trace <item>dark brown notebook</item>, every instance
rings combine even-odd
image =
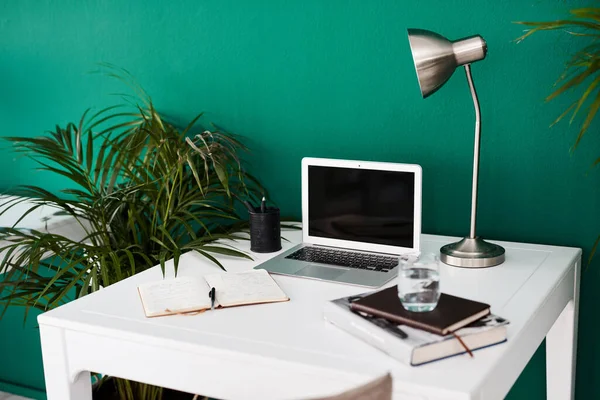
[[[397,285],[362,298],[351,305],[352,309],[389,320],[395,322],[441,335],[447,335],[489,314],[490,306],[486,304],[446,294],[442,293],[436,308],[429,312],[411,312],[404,309],[398,296]]]

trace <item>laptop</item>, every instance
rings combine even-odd
[[[422,170],[420,165],[316,158],[303,158],[302,163],[302,218],[303,242],[254,268],[265,269],[271,273],[377,288],[397,276],[399,257],[403,255],[418,255],[420,250],[421,219]]]

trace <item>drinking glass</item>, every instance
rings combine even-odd
[[[439,259],[438,255],[431,253],[422,254],[418,257],[414,256],[401,257],[400,262],[400,269],[398,275],[398,295],[403,306],[406,310],[414,312],[426,312],[434,310],[437,305],[440,295],[440,288]]]

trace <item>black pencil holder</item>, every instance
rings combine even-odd
[[[282,248],[281,243],[280,210],[277,208],[269,207],[263,212],[249,212],[250,233],[251,245],[251,251],[259,253],[267,253],[279,251]]]

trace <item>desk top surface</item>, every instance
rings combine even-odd
[[[145,318],[136,285],[162,279],[161,269],[156,267],[90,295],[39,316],[39,323],[79,331],[138,341],[190,351],[220,352],[227,357],[254,357],[275,362],[297,363],[320,369],[342,371],[355,376],[370,378],[391,370],[396,383],[399,379],[403,384],[432,387],[440,393],[475,393],[496,369],[505,356],[526,350],[532,355],[540,342],[530,345],[527,340],[517,340],[533,333],[530,321],[553,294],[555,288],[568,274],[582,253],[579,249],[551,246],[497,242],[506,248],[506,262],[500,266],[484,269],[462,269],[441,265],[441,288],[444,292],[492,304],[492,312],[510,320],[507,342],[475,353],[475,358],[460,356],[417,367],[406,366],[330,324],[322,318],[323,303],[336,298],[361,293],[369,289],[334,283],[274,275],[276,281],[290,298],[289,302],[222,309],[193,316],[172,316],[149,319]],[[218,267],[196,253],[188,253],[180,258],[179,276],[200,276],[221,271]],[[248,241],[240,241],[233,244],[252,255],[254,261],[218,256],[230,272],[245,271],[277,254],[260,254],[250,253]],[[456,238],[423,235],[422,252],[434,252]],[[283,252],[301,241],[301,231],[284,231]],[[167,274],[172,275],[172,260],[167,265]],[[544,335],[554,321],[549,321]]]

